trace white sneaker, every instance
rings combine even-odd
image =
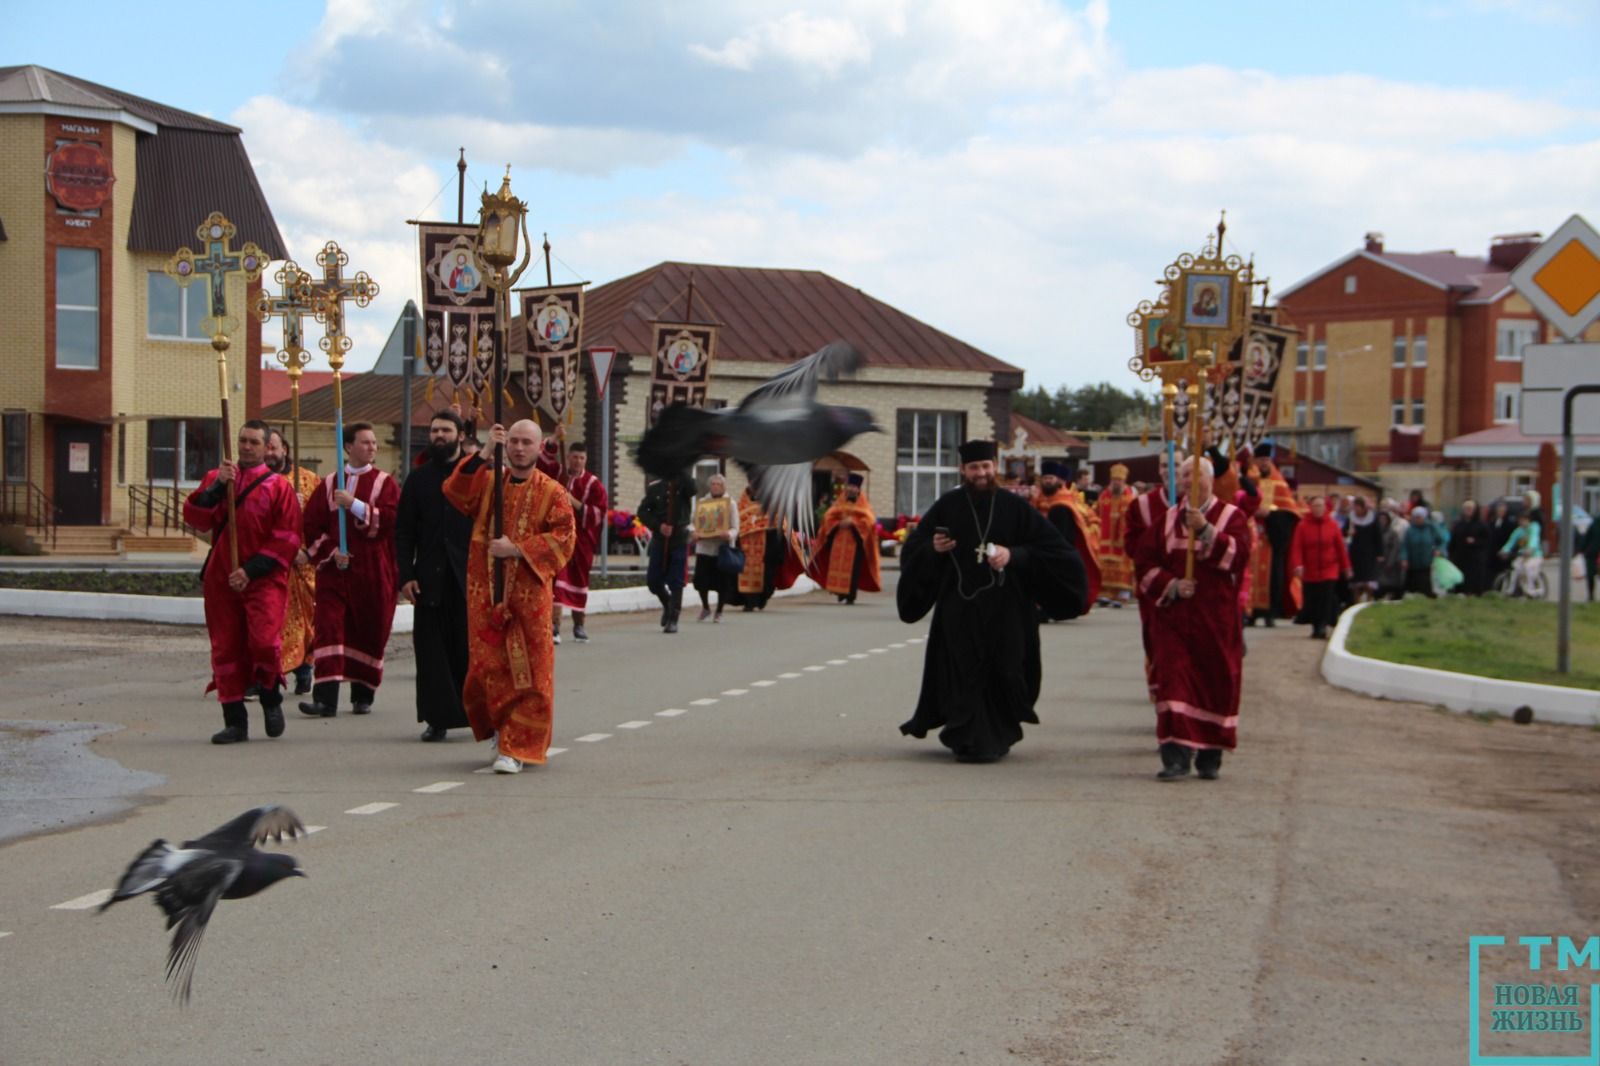
[[[491,769],[498,774],[513,774],[520,773],[524,766],[518,759],[503,753],[499,753],[491,765]]]
[[[559,631],[553,631],[553,645],[561,645],[561,635]]]

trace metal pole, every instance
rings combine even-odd
[[[464,155],[464,147],[460,147],[460,155],[456,167],[458,171],[458,200],[457,223],[462,225],[464,218],[464,192],[467,167]]]
[[[609,441],[609,408],[610,404],[608,382],[596,382],[603,391],[600,394],[600,448],[603,486],[606,488],[608,501],[614,502],[614,489],[610,475],[611,460]],[[608,579],[609,534],[610,524],[609,513],[603,517],[600,543],[601,559],[601,575],[603,580]]]
[[[413,430],[412,389],[415,373],[415,353],[417,341],[416,320],[416,307],[409,299],[403,311],[402,343],[403,347],[401,450],[402,455],[398,477],[402,483],[412,467],[411,451]]]
[[[1573,554],[1573,516],[1576,460],[1573,426],[1574,401],[1578,395],[1600,394],[1600,383],[1572,386],[1566,391],[1563,402],[1561,492],[1562,496],[1559,541],[1559,567],[1558,581],[1560,590],[1558,624],[1557,671],[1564,674],[1570,672],[1571,566]]]
[[[494,403],[494,425],[501,426],[504,420],[503,401],[505,389],[502,384],[502,369],[504,365],[507,340],[505,325],[507,318],[504,307],[508,299],[506,288],[507,282],[505,272],[503,268],[495,273],[495,308],[496,340],[493,371]],[[494,447],[492,467],[493,473],[493,500],[492,535],[495,540],[503,536],[503,480],[504,446],[497,443]],[[493,557],[493,603],[498,604],[503,601],[504,579],[503,560]]]

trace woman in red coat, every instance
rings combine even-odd
[[[1337,582],[1341,575],[1348,579],[1352,574],[1352,566],[1342,532],[1327,512],[1326,498],[1318,497],[1310,501],[1310,514],[1296,525],[1292,541],[1289,560],[1293,575],[1302,580],[1306,609],[1313,626],[1312,639],[1326,639],[1328,627],[1336,621],[1338,613]]]

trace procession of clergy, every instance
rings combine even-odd
[[[608,510],[607,490],[587,468],[585,448],[526,421],[491,428],[489,445],[504,449],[501,534],[494,535],[495,484],[487,454],[469,448],[460,414],[441,409],[430,422],[428,449],[402,484],[374,466],[377,436],[365,422],[346,426],[344,483],[292,466],[281,434],[257,420],[239,430],[237,458],[210,472],[184,503],[184,520],[214,541],[202,577],[214,688],[225,718],[217,745],[249,740],[248,698],[259,698],[267,737],[284,733],[284,677],[293,677],[302,715],[333,718],[346,682],[352,714],[372,712],[398,594],[413,604],[417,711],[424,741],[437,742],[459,727],[496,744],[492,770],[509,774],[544,761],[552,737],[554,646],[560,643],[563,606],[573,613],[572,638],[584,642],[590,566]],[[905,538],[896,595],[901,620],[914,624],[932,611],[920,696],[901,732],[922,739],[933,729],[960,762],[994,762],[1020,741],[1041,689],[1040,624],[1131,601],[1138,604],[1163,780],[1217,777],[1223,750],[1234,750],[1244,647],[1240,613],[1251,563],[1271,550],[1253,530],[1254,501],[1282,480],[1267,460],[1214,475],[1213,459],[1182,460],[1172,482],[1135,494],[1120,467],[1094,504],[1053,464],[1025,494],[1000,487],[992,442],[971,441],[961,447],[961,483],[934,502]],[[688,471],[648,483],[638,516],[651,532],[647,583],[662,605],[661,630],[677,632],[691,545],[701,621],[719,621],[725,601],[756,611],[805,571],[844,604],[881,589],[878,525],[858,474],[840,485],[807,552],[787,522],[771,521],[748,490],[735,506],[718,474],[698,500]],[[227,536],[237,539],[236,565],[225,563]]]

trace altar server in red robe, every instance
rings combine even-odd
[[[248,740],[248,718],[243,701],[252,685],[259,690],[267,736],[276,737],[283,733],[280,646],[287,600],[288,574],[300,544],[301,512],[293,487],[264,464],[268,425],[253,419],[239,428],[238,459],[207,473],[200,486],[184,500],[183,520],[198,531],[211,533],[213,548],[203,569],[204,612],[212,651],[212,680],[206,691],[215,689],[223,709],[224,728],[212,737],[213,744],[229,744]],[[239,567],[231,569],[227,488],[234,485],[234,525],[238,549]]]
[[[340,682],[349,681],[353,714],[369,714],[383,675],[384,655],[395,611],[398,574],[394,535],[401,489],[393,477],[373,466],[378,441],[370,423],[354,423],[345,427],[346,489],[338,491],[335,472],[328,475],[305,509],[303,531],[307,555],[317,569],[313,659],[315,678],[311,701],[298,704],[303,714],[331,718],[337,713]],[[345,512],[347,554],[339,551],[339,511]]]
[[[588,639],[585,625],[592,564],[608,511],[608,493],[598,477],[587,469],[587,450],[582,442],[567,445],[564,460],[558,448],[565,438],[565,427],[558,424],[552,437],[545,441],[540,451],[537,466],[540,472],[555,480],[565,489],[577,523],[577,541],[571,558],[555,580],[553,592],[553,642],[559,645],[562,607],[573,611],[573,640],[584,644]]]
[[[1238,614],[1238,581],[1248,561],[1250,545],[1247,516],[1238,506],[1215,498],[1210,460],[1190,458],[1179,467],[1178,504],[1167,510],[1159,527],[1151,531],[1156,543],[1148,548],[1140,583],[1157,598],[1149,626],[1152,654],[1151,683],[1157,707],[1157,734],[1163,766],[1158,778],[1169,781],[1189,774],[1192,765],[1202,779],[1216,779],[1224,751],[1235,749],[1244,646]],[[1189,505],[1191,478],[1198,480],[1198,506]],[[1186,558],[1193,543],[1193,578],[1186,577]]]

